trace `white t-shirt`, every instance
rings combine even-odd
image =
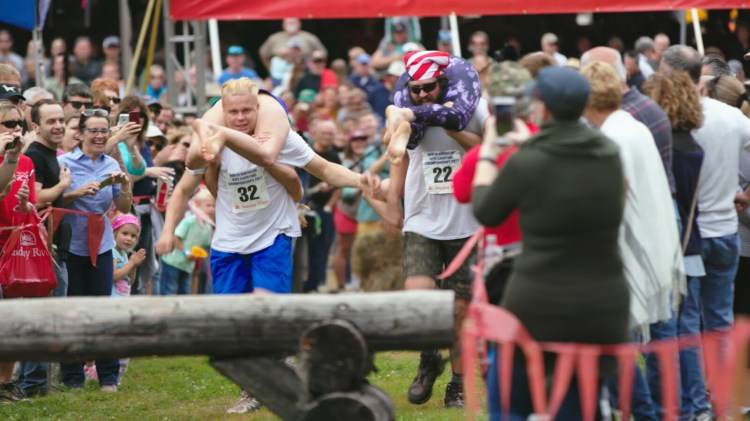
[[[221,153],[221,165],[219,173],[216,207],[216,228],[212,243],[212,248],[224,252],[246,254],[257,252],[271,246],[278,235],[282,233],[292,237],[300,236],[301,232],[295,204],[285,188],[274,178],[265,173],[264,169],[250,162],[227,147]],[[314,158],[314,152],[296,132],[291,130],[275,162],[295,167],[304,167]]]
[[[694,138],[703,149],[705,154],[699,180],[698,207],[699,212],[697,221],[702,238],[712,238],[721,237],[737,233],[737,214],[733,203],[739,181],[739,158],[742,147],[750,151],[750,119],[744,116],[740,110],[710,98],[702,98],[701,103],[703,108],[704,122],[701,128],[693,132]]]
[[[472,235],[480,226],[472,214],[471,204],[459,204],[452,194],[452,177],[461,164],[466,151],[440,127],[428,127],[420,144],[415,149],[407,151],[410,159],[405,182],[404,213],[405,217],[403,231],[415,233],[424,237],[436,240],[450,240],[466,238]],[[482,135],[483,125],[489,114],[487,102],[482,98],[465,130]]]

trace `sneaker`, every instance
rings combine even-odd
[[[25,394],[15,381],[7,383],[0,384],[0,404],[23,402],[28,400]]]
[[[118,390],[118,386],[113,384],[114,385],[103,385],[100,387],[100,391],[104,393],[116,393]]]
[[[256,399],[247,393],[243,390],[240,401],[233,407],[227,410],[227,413],[242,414],[257,411],[261,408],[261,403]]]
[[[86,381],[87,380],[98,380],[98,376],[95,365],[91,366],[84,366],[84,371]]]
[[[452,408],[464,408],[463,387],[462,383],[454,382],[449,382],[446,387],[444,402],[445,407]]]
[[[418,372],[410,386],[408,392],[408,401],[413,404],[424,404],[430,399],[436,378],[443,372],[445,364],[439,351],[435,350],[433,354],[426,356],[421,354]]]

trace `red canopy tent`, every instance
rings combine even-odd
[[[540,0],[401,0],[383,1],[361,0],[332,1],[308,0],[268,0],[264,1],[232,0],[170,0],[170,15],[173,20],[269,20],[296,17],[306,19],[366,18],[394,16],[446,16],[454,12],[459,15],[508,15],[601,12],[634,12],[684,10],[689,8],[720,9],[745,8],[747,2],[740,0],[571,0],[564,1]]]

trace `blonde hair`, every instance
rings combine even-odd
[[[14,84],[20,86],[22,81],[20,72],[13,66],[5,63],[0,63],[0,82],[3,83]]]
[[[233,95],[250,94],[254,96],[257,96],[259,92],[259,88],[257,86],[253,81],[246,77],[241,77],[243,78],[229,80],[222,85],[221,90],[222,96]]]
[[[581,73],[589,82],[591,89],[587,106],[599,111],[613,111],[619,109],[622,99],[622,82],[612,66],[601,62],[593,62],[588,64],[581,69]]]
[[[11,112],[15,110],[22,119],[24,115],[19,106],[16,105],[10,101],[6,100],[0,100],[0,119],[7,119]]]
[[[192,199],[192,200],[196,202],[209,201],[213,201],[214,199],[209,190],[205,186],[201,186],[194,195]]]

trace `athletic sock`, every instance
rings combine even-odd
[[[452,376],[451,381],[453,383],[462,383],[463,381],[463,376],[454,372],[452,372]]]

